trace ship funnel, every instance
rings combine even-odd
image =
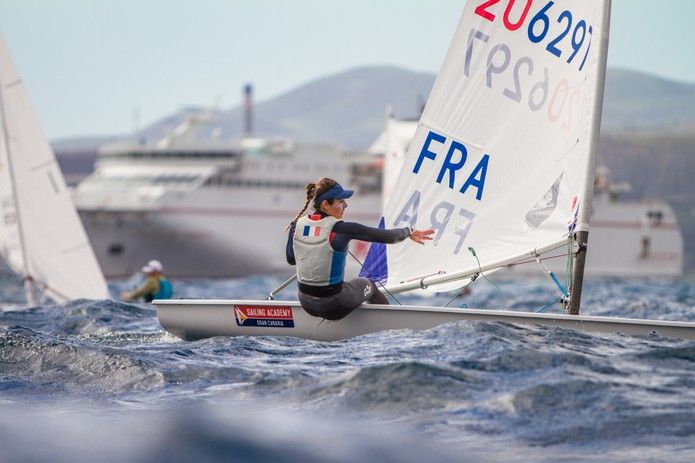
[[[244,132],[243,134],[245,138],[250,138],[253,133],[253,86],[249,83],[244,86]]]

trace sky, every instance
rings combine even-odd
[[[416,71],[438,72],[465,2],[461,0],[53,0],[0,0],[0,29],[49,138],[128,133],[188,105],[216,106],[224,110],[240,103],[243,84],[253,82],[257,101],[271,98],[312,80],[359,66],[380,64],[393,65]],[[695,40],[692,34],[695,0],[613,0],[608,66],[632,69],[679,81],[695,83]]]

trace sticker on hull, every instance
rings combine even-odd
[[[234,310],[236,322],[238,326],[249,327],[253,326],[260,327],[285,328],[291,328],[295,326],[291,307],[287,306],[267,306],[245,305],[235,305]]]

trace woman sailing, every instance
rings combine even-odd
[[[349,242],[354,239],[364,241],[391,244],[400,242],[408,238],[420,244],[432,239],[435,230],[414,230],[409,227],[385,230],[366,226],[355,222],[345,222],[341,220],[347,206],[346,199],[352,196],[353,191],[344,189],[334,179],[323,178],[306,186],[306,203],[288,227],[288,237],[286,249],[287,263],[297,266],[298,296],[301,306],[310,315],[330,320],[341,320],[365,301],[376,304],[388,304],[388,300],[379,290],[373,282],[365,278],[357,278],[344,282],[344,273]],[[311,202],[314,209],[313,214],[303,215]]]

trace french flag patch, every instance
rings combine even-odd
[[[319,236],[321,232],[321,227],[319,226],[307,226],[309,225],[305,226],[304,225],[303,236]]]

